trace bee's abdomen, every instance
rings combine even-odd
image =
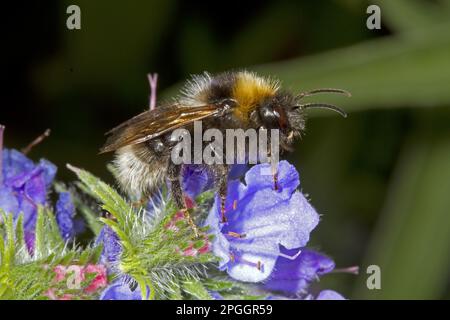
[[[167,174],[167,170],[168,156],[155,153],[151,148],[145,144],[137,144],[139,145],[127,146],[118,150],[114,162],[117,174],[117,178],[123,190],[138,199],[151,195],[163,182],[164,184]]]

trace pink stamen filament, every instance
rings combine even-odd
[[[331,272],[336,273],[347,273],[357,275],[359,274],[359,266],[350,266],[352,267],[342,268],[335,269]]]
[[[158,74],[156,73],[152,73],[154,74],[147,74],[148,79],[150,86],[150,91],[149,108],[150,110],[154,110],[156,108],[156,104],[157,86]]]

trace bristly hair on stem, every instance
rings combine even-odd
[[[209,242],[211,236],[206,235],[206,228],[200,228],[204,233],[204,238],[195,239],[187,222],[178,216],[176,207],[167,195],[161,192],[159,201],[153,201],[149,209],[136,209],[133,205],[123,198],[112,188],[89,173],[81,169],[68,165],[67,167],[74,172],[85,186],[89,188],[101,204],[102,209],[110,213],[112,218],[99,218],[102,222],[113,230],[118,236],[122,249],[116,266],[120,273],[116,276],[128,276],[131,282],[136,282],[142,290],[142,296],[145,297],[161,299],[171,297],[178,292],[186,292],[184,285],[196,283],[195,288],[206,288],[198,281],[207,277],[208,264],[216,262],[215,256],[207,251],[192,255],[192,248],[205,248]],[[202,216],[202,203],[197,203],[196,217]],[[200,201],[209,201],[208,197],[203,197]]]
[[[70,245],[62,239],[54,216],[51,210],[45,207],[39,207],[35,233],[35,247],[31,254],[26,245],[23,224],[23,214],[19,216],[16,222],[13,221],[13,216],[0,209],[0,232],[0,299],[18,300],[47,299],[46,293],[54,284],[55,273],[54,268],[59,265],[83,265],[97,263],[101,250],[101,246],[84,248],[74,245]],[[89,296],[85,294],[84,299],[96,299],[97,295]],[[75,293],[68,288],[63,287],[59,290]]]

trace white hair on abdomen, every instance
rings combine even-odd
[[[210,87],[212,76],[207,72],[202,73],[204,74],[194,75],[188,80],[180,91],[180,94],[177,99],[179,103],[189,106],[193,106],[193,107],[202,105],[207,102],[207,94]]]
[[[136,145],[132,146],[126,146],[116,151],[116,156],[113,162],[117,175],[117,180],[124,191],[137,199],[140,199],[145,196],[149,196],[162,183],[164,183],[167,175],[167,164],[164,164],[165,157],[157,157],[144,146],[140,145]],[[154,169],[156,165],[159,169]],[[147,159],[147,161],[143,161],[142,159]]]

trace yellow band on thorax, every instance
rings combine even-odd
[[[236,99],[238,106],[235,110],[234,113],[236,117],[242,120],[247,120],[250,114],[255,108],[259,102],[270,96],[274,96],[278,88],[276,84],[272,83],[266,79],[259,77],[254,74],[247,72],[242,72],[237,75],[236,81],[234,85],[232,94],[234,99]]]

